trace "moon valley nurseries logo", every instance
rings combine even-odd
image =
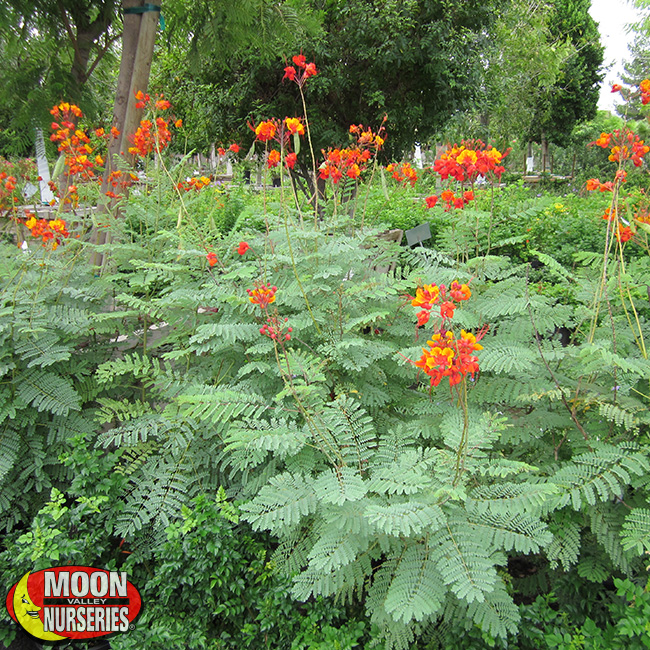
[[[142,607],[139,593],[132,583],[128,581],[126,572],[111,571],[81,566],[62,566],[26,573],[10,590],[6,599],[6,607],[11,617],[33,636],[43,640],[86,639],[127,631]]]

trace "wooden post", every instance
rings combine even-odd
[[[571,172],[571,177],[572,181],[575,176],[575,170],[577,155],[578,154],[574,151],[572,163]]]
[[[113,125],[120,133],[119,137],[110,140],[102,186],[102,195],[110,189],[110,175],[115,167],[115,157],[119,155],[129,160],[133,158],[128,155],[129,137],[134,133],[142,115],[142,110],[135,107],[136,102],[134,94],[139,90],[146,92],[148,84],[158,23],[160,18],[160,11],[145,11],[141,13],[130,13],[128,10],[144,6],[143,0],[122,0],[123,24],[122,55],[113,112]],[[92,242],[100,245],[108,242],[107,232],[102,230],[93,234]],[[101,267],[104,261],[103,254],[93,253],[91,264]],[[159,7],[162,0],[157,0]]]
[[[113,170],[113,160],[115,155],[119,155],[122,150],[122,139],[128,106],[132,75],[134,67],[140,32],[140,26],[143,14],[136,14],[124,13],[123,18],[122,55],[113,112],[112,126],[120,131],[120,137],[112,139],[109,144],[106,166],[106,172],[103,180],[102,191],[108,191],[108,178]],[[123,11],[141,5],[141,0],[123,0]]]
[[[128,102],[122,130],[121,145],[120,152],[125,151],[124,156],[130,159],[127,155],[129,141],[128,139],[136,130],[142,117],[143,109],[137,109],[135,95],[137,91],[146,92],[148,85],[158,24],[159,23],[160,13],[156,11],[149,11],[141,14],[139,36],[137,41],[129,87]]]

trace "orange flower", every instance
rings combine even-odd
[[[613,84],[611,90],[612,93],[615,93],[621,91],[622,87],[620,84]]]
[[[166,110],[170,108],[171,107],[171,103],[167,100],[165,98],[164,100],[162,96],[155,103],[155,108],[158,110]]]
[[[416,289],[416,296],[411,300],[411,305],[415,307],[421,307],[428,310],[432,309],[432,305],[438,302],[440,291],[438,285],[425,285]]]
[[[436,204],[439,198],[435,195],[426,198],[425,200],[427,208],[433,208]]]
[[[616,234],[617,240],[621,242],[626,242],[630,240],[634,234],[629,226],[622,226],[619,222]]]
[[[314,63],[306,63],[306,57],[302,54],[292,56],[292,59],[294,66],[288,66],[283,69],[285,73],[283,79],[288,79],[297,83],[299,87],[302,87],[308,78],[317,74],[318,72]],[[296,71],[297,67],[300,71]]]
[[[144,108],[146,104],[150,101],[150,96],[142,91],[140,90],[134,93],[135,98],[137,101],[134,108],[140,109]]]
[[[606,133],[602,132],[600,137],[593,143],[603,148],[607,148],[609,145],[612,135],[611,133]]]
[[[586,188],[588,191],[592,191],[597,189],[599,188],[601,184],[599,180],[594,178],[590,179],[588,179],[586,184]]]
[[[347,176],[353,179],[357,179],[360,175],[361,172],[359,166],[355,163],[348,168],[346,172]]]
[[[33,237],[42,238],[44,247],[51,240],[52,249],[55,250],[61,241],[62,236],[64,238],[70,237],[66,227],[66,222],[60,218],[52,220],[38,219],[32,214],[23,224],[30,230]]]
[[[293,135],[297,134],[301,135],[305,135],[305,129],[302,123],[300,118],[294,118],[286,117],[285,120],[285,124],[288,131]]]
[[[259,305],[261,309],[266,309],[267,306],[275,301],[275,295],[277,290],[276,286],[270,286],[266,284],[259,284],[254,290],[246,289],[251,303]]]
[[[454,280],[451,284],[449,294],[455,301],[459,302],[467,300],[471,297],[471,292],[467,284],[461,284]]]
[[[285,159],[285,164],[288,169],[294,169],[295,165],[297,161],[297,157],[296,153],[288,153]]]
[[[237,250],[237,251],[240,256],[244,255],[250,248],[249,244],[247,242],[241,241]]]
[[[183,124],[183,120],[181,119],[177,119],[174,124],[175,127],[177,128],[181,128]]]
[[[476,151],[468,149],[463,149],[457,157],[456,160],[457,164],[462,165],[468,163],[473,165],[477,162],[478,156]]]
[[[153,123],[149,120],[142,120],[134,135],[132,136],[133,146],[128,149],[129,153],[143,157],[146,156],[155,150],[159,152],[166,148],[171,140],[171,134],[168,129],[168,122],[159,116],[155,121],[157,129],[153,132]]]
[[[422,348],[423,356],[414,365],[422,369],[430,378],[431,386],[438,386],[443,377],[448,377],[450,388],[459,383],[465,375],[469,374],[473,375],[479,369],[478,359],[471,353],[482,349],[475,336],[462,330],[460,339],[456,340],[451,331],[442,332],[433,335],[431,340],[427,341],[428,348]]]
[[[267,160],[267,168],[271,168],[275,167],[279,164],[280,160],[280,152],[274,149],[269,152]]]
[[[644,106],[650,102],[650,79],[644,79],[640,84],[639,89],[640,87],[642,103]]]
[[[208,263],[211,267],[217,264],[218,260],[217,255],[213,252],[209,252],[206,256]]]
[[[449,319],[453,318],[456,305],[452,302],[447,301],[442,303],[440,312],[443,319]]]
[[[237,153],[240,151],[240,147],[238,144],[234,143],[229,146],[229,151],[236,154]]]
[[[263,121],[255,128],[255,132],[258,140],[264,142],[266,142],[274,138],[276,133],[276,124],[272,121]]]
[[[314,62],[306,64],[304,71],[303,77],[303,81],[304,80],[311,76],[315,76],[318,72],[316,68]]]
[[[418,328],[422,326],[428,322],[430,318],[430,311],[424,310],[421,311],[417,313],[417,326]]]
[[[387,166],[387,171],[391,171],[394,179],[405,184],[409,182],[413,188],[417,180],[417,174],[408,162],[404,162],[396,165],[389,165],[389,169]],[[372,143],[372,138],[370,140]]]

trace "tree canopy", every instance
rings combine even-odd
[[[301,110],[297,89],[282,84],[283,62],[300,50],[318,66],[319,74],[308,86],[308,109],[318,129],[314,134],[317,147],[340,141],[353,123],[378,126],[387,115],[387,149],[390,155],[398,155],[412,146],[415,139],[423,140],[431,135],[455,112],[468,108],[481,92],[485,50],[490,41],[490,32],[503,2],[499,0],[472,1],[451,5],[443,0],[375,1],[310,0],[300,3],[301,14],[321,18],[322,29],[306,30],[277,44],[274,55],[260,61],[250,49],[224,63],[216,58],[204,57],[198,67],[195,61],[185,60],[182,77],[178,73],[180,63],[178,50],[162,63],[168,72],[157,77],[160,87],[184,87],[193,98],[192,109],[202,111],[201,129],[217,138],[225,138],[248,121],[277,116],[293,115]]]
[[[559,41],[566,39],[575,49],[561,67],[557,79],[553,85],[540,88],[536,98],[534,113],[527,135],[530,140],[541,141],[545,140],[563,146],[567,143],[573,128],[579,121],[595,118],[599,92],[599,85],[602,79],[603,48],[600,44],[598,26],[589,14],[591,0],[553,0],[549,24],[550,36]]]
[[[0,99],[0,151],[7,153],[24,154],[32,144],[31,127],[35,122],[44,124],[48,117],[47,110],[55,103],[63,99],[83,105],[85,112],[96,115],[110,99],[110,91],[117,61],[113,47],[120,34],[119,0],[34,0],[0,0],[0,51],[4,64],[0,69],[0,83],[4,90]],[[89,81],[93,76],[97,83],[89,85]],[[108,57],[109,65],[101,67]]]

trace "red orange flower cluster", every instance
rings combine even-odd
[[[53,220],[37,219],[35,215],[27,211],[26,213],[27,217],[23,223],[30,231],[33,237],[41,238],[45,247],[50,240],[52,249],[56,249],[61,242],[61,238],[69,238],[69,233],[66,227],[66,222],[62,219],[58,218]]]
[[[260,334],[267,336],[271,339],[281,341],[290,340],[291,338],[292,327],[287,327],[285,332],[285,325],[288,321],[288,318],[284,318],[283,322],[276,316],[270,316],[265,323],[260,329]]]
[[[321,165],[319,169],[319,175],[321,179],[326,179],[331,178],[334,183],[337,183],[344,175],[353,179],[357,179],[366,168],[366,166],[372,155],[369,149],[362,150],[356,147],[355,148],[335,149],[329,149],[327,153],[323,152],[326,160]]]
[[[307,79],[312,76],[315,76],[318,72],[314,63],[306,63],[306,58],[302,53],[292,57],[293,66],[288,66],[284,68],[285,75],[284,75],[283,80],[288,79],[295,82],[301,88],[303,87]]]
[[[206,187],[211,183],[211,178],[204,176],[199,177],[193,177],[186,181],[181,181],[177,184],[177,188],[186,192],[193,190],[197,191],[197,192]]]
[[[268,153],[267,160],[267,168],[271,168],[275,167],[279,164],[281,157],[280,152],[274,149],[273,149]]]
[[[466,374],[472,375],[479,370],[478,359],[472,352],[483,349],[474,335],[462,329],[460,339],[455,339],[453,331],[442,331],[432,336],[431,340],[427,341],[428,348],[422,348],[423,356],[413,364],[422,369],[430,378],[430,386],[438,386],[443,377],[448,377],[450,388],[459,383]]]
[[[14,203],[18,203],[19,199],[14,194],[16,187],[17,180],[15,176],[11,176],[4,172],[0,172],[0,210],[12,208]]]
[[[77,175],[84,180],[89,180],[95,177],[94,168],[96,164],[104,164],[101,156],[90,157],[94,150],[90,138],[84,130],[77,128],[76,123],[83,115],[78,106],[64,102],[54,107],[49,111],[60,122],[52,121],[51,126],[53,132],[49,139],[58,144],[58,151],[64,155],[67,176]],[[102,129],[101,137],[106,137]]]
[[[240,256],[242,256],[251,248],[249,244],[246,242],[242,241],[239,245],[237,251]]]
[[[489,148],[486,144],[479,140],[472,141],[462,141],[460,146],[456,145],[450,146],[434,163],[433,170],[439,174],[443,181],[450,177],[460,182],[468,181],[474,182],[479,175],[486,178],[494,177],[499,181],[505,169],[501,164],[503,160],[509,153],[510,149],[502,153],[493,147]]]
[[[151,100],[150,95],[140,90],[134,93],[136,101],[135,108],[141,109],[145,108],[147,104],[149,104]],[[156,110],[166,110],[171,108],[171,104],[168,100],[164,99],[164,96],[162,94],[157,96],[157,98],[154,102],[154,106]]]
[[[227,152],[231,152],[235,154],[239,153],[240,149],[239,145],[235,143],[233,143],[228,147],[227,151],[225,148],[221,147],[217,148],[217,153],[222,157],[226,156]]]
[[[256,127],[254,129],[257,139],[262,142],[266,142],[274,138],[276,134],[277,129],[277,125],[275,120],[269,120],[267,121],[263,121]]]
[[[449,211],[453,208],[457,209],[461,209],[470,202],[474,200],[474,192],[470,190],[463,192],[462,195],[456,196],[452,190],[445,190],[440,194],[440,198],[445,204],[445,211]],[[425,201],[428,208],[434,207],[437,203],[439,197],[437,195],[426,197]]]
[[[167,147],[171,140],[171,134],[169,130],[171,120],[167,120],[160,116],[156,116],[153,121],[146,119],[141,121],[137,130],[129,139],[133,145],[127,149],[129,153],[143,158],[155,151],[159,153]],[[145,108],[148,104],[154,112],[165,111],[171,108],[171,103],[160,94],[154,101],[148,94],[138,90],[135,94],[137,108]],[[182,120],[176,120],[173,125],[179,129],[182,125]]]
[[[273,149],[267,153],[267,169],[273,168],[278,166],[281,160],[281,155],[279,151],[275,149]],[[297,161],[297,154],[293,152],[285,154],[285,166],[289,169],[293,169]]]
[[[110,173],[108,180],[111,187],[123,189],[130,186],[132,182],[138,180],[137,175],[131,172],[124,172],[120,170],[115,170]],[[109,198],[116,199],[120,197],[112,190],[110,190],[105,193]]]
[[[275,295],[277,290],[277,286],[268,286],[270,285],[259,283],[261,284],[256,284],[256,288],[252,290],[247,288],[247,292],[251,303],[259,305],[262,310],[266,309],[268,305],[275,301]]]
[[[171,140],[171,134],[168,128],[168,122],[161,117],[157,117],[155,120],[156,129],[150,120],[142,120],[138,128],[132,137],[133,146],[128,149],[129,153],[145,157],[154,151],[159,152],[166,148]]]
[[[410,183],[411,187],[414,187],[417,180],[417,173],[407,161],[402,163],[394,164],[389,164],[386,168],[386,172],[392,173],[392,177],[397,181],[404,184]]]
[[[641,100],[643,105],[647,105],[650,101],[650,79],[644,79],[640,84],[639,88],[641,95]]]
[[[218,260],[218,259],[217,255],[213,252],[209,252],[206,254],[206,258],[210,267],[212,267],[217,264]]]
[[[615,235],[618,241],[623,243],[629,241],[633,237],[634,233],[629,226],[625,226],[619,222]]]
[[[382,124],[377,133],[373,132],[371,127],[365,127],[361,124],[355,125],[354,124],[349,127],[350,134],[357,136],[357,145],[361,148],[375,148],[378,152],[385,142],[385,130],[382,122]],[[384,122],[387,120],[384,117]]]
[[[286,117],[284,122],[286,130],[293,135],[305,135],[305,128],[300,117]]]
[[[256,139],[262,142],[267,142],[274,139],[280,143],[286,152],[290,147],[291,135],[295,139],[305,134],[305,126],[300,117],[287,117],[281,122],[275,119],[263,121],[256,127],[250,124],[248,125],[256,132]],[[267,168],[273,168],[280,164],[282,157],[281,153],[276,149],[271,149],[267,155]],[[284,159],[285,165],[288,169],[293,169],[297,161],[297,154],[294,152],[287,152]],[[296,147],[300,146],[296,143]]]
[[[632,131],[626,127],[609,132],[602,132],[599,137],[588,145],[609,149],[608,159],[618,165],[613,181],[602,182],[596,178],[588,179],[585,188],[589,191],[613,192],[612,205],[606,209],[602,218],[608,222],[608,232],[612,232],[620,244],[631,240],[639,231],[635,229],[638,223],[644,230],[649,220],[648,201],[644,194],[634,199],[634,205],[628,207],[617,191],[627,179],[627,172],[624,168],[629,160],[636,167],[643,167],[644,158],[650,151],[650,147]],[[639,85],[639,93],[627,93],[620,84],[614,84],[611,92],[621,92],[624,100],[628,101],[641,99],[643,105],[650,103],[650,79],[644,79]],[[630,213],[634,217],[628,221],[621,216]]]
[[[65,163],[65,176],[70,177],[77,176],[79,181],[97,180],[96,168],[104,166],[104,160],[101,155],[96,153],[97,142],[93,143],[88,132],[78,126],[78,121],[84,116],[78,106],[63,102],[53,107],[49,112],[59,121],[52,121],[51,126],[53,132],[49,139],[58,144],[58,151],[63,154]],[[101,144],[119,136],[119,131],[113,127],[107,134],[103,128],[97,128],[90,132]],[[63,202],[76,206],[78,202],[77,186],[73,184],[68,184],[63,194]],[[61,193],[55,183],[50,182],[50,187],[55,196],[60,197]]]
[[[467,300],[472,296],[468,285],[453,281],[449,288],[433,284],[421,286],[417,288],[415,297],[409,296],[412,306],[422,308],[417,315],[419,327],[428,322],[434,305],[439,305],[441,320],[438,329],[427,342],[428,348],[422,348],[422,357],[414,365],[422,369],[430,378],[430,386],[438,386],[443,377],[448,377],[450,388],[457,384],[468,374],[473,375],[479,369],[477,357],[472,353],[483,348],[478,342],[482,335],[478,337],[461,329],[461,337],[456,339],[452,331],[446,329],[446,322],[453,318],[456,303]]]
[[[590,146],[598,146],[605,149],[610,148],[609,160],[616,163],[620,163],[630,159],[636,167],[640,167],[643,163],[643,157],[650,151],[650,147],[645,144],[635,133],[628,129],[624,128],[615,130],[611,133],[602,133],[598,139],[590,143]]]
[[[370,127],[365,127],[361,124],[349,126],[349,133],[356,137],[356,145],[346,148],[331,148],[321,151],[325,159],[319,168],[319,176],[323,179],[331,178],[334,184],[338,183],[344,176],[357,180],[365,170],[370,160],[381,148],[385,142],[383,122],[376,134]]]
[[[457,281],[453,281],[448,290],[445,285],[425,285],[417,288],[415,297],[408,296],[411,300],[411,305],[423,309],[417,314],[418,324],[418,328],[428,322],[430,318],[430,313],[434,305],[440,305],[440,314],[443,320],[453,318],[454,312],[457,306],[456,304],[469,299],[471,296],[471,290],[467,284],[461,284]]]

